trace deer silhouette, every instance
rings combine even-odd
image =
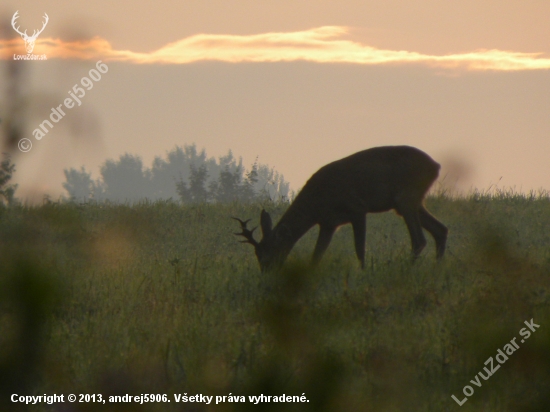
[[[363,269],[365,257],[366,214],[384,212],[393,209],[404,218],[411,238],[413,256],[418,256],[427,244],[422,229],[426,229],[435,240],[437,259],[444,256],[448,229],[427,211],[423,205],[424,197],[439,174],[440,165],[419,149],[407,146],[385,146],[364,150],[326,165],[312,175],[276,226],[272,227],[271,216],[263,209],[259,220],[263,236],[259,243],[253,236],[254,229],[248,229],[247,224],[250,220],[243,221],[238,218],[242,232],[234,234],[246,238],[240,242],[253,244],[262,271],[281,266],[297,241],[316,224],[321,227],[313,255],[313,264],[317,264],[326,250],[336,229],[343,224],[351,223],[353,229],[356,254]]]

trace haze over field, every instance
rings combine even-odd
[[[299,189],[313,172],[326,163],[372,146],[406,144],[421,148],[443,165],[444,185],[464,190],[474,187],[485,189],[496,183],[519,190],[550,189],[548,153],[550,149],[550,49],[548,24],[549,2],[491,1],[482,2],[393,1],[385,2],[342,1],[290,2],[263,3],[248,0],[181,3],[162,1],[129,8],[123,3],[111,2],[7,1],[0,7],[0,79],[0,125],[5,125],[13,106],[9,75],[15,67],[22,75],[17,112],[24,127],[22,136],[29,138],[34,146],[28,154],[13,150],[19,196],[41,198],[44,192],[56,197],[62,194],[63,169],[84,166],[97,178],[100,164],[128,152],[142,157],[145,167],[177,146],[194,143],[215,158],[227,154],[229,148],[249,166],[257,159],[282,173],[293,189]],[[32,133],[69,95],[68,91],[93,69],[100,59],[110,68],[63,118],[39,141]],[[24,42],[10,25],[15,11],[19,11],[16,25],[29,34],[43,26],[45,12],[50,19],[37,39],[33,54],[47,56],[47,61],[14,61],[14,55],[25,54]]]

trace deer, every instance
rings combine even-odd
[[[25,47],[28,54],[32,53],[34,49],[36,40],[38,36],[45,28],[49,20],[48,14],[44,13],[44,18],[45,20],[41,29],[39,30],[34,30],[32,35],[30,36],[27,35],[27,29],[23,32],[19,31],[19,26],[16,27],[16,21],[19,17],[18,14],[18,10],[13,15],[11,23],[13,28],[23,39],[25,43]]]
[[[351,223],[353,231],[355,252],[363,270],[365,265],[366,215],[394,210],[404,219],[411,239],[413,259],[418,257],[427,244],[423,229],[430,233],[435,241],[437,260],[444,256],[448,232],[447,227],[430,214],[423,205],[426,194],[439,175],[440,165],[424,152],[416,148],[408,146],[382,146],[364,150],[326,165],[313,174],[274,227],[269,213],[262,209],[260,216],[262,239],[258,242],[253,236],[257,227],[248,230],[247,225],[251,218],[245,221],[232,217],[240,223],[241,232],[234,235],[245,237],[241,242],[252,244],[262,272],[281,267],[297,241],[316,224],[320,227],[311,262],[316,267],[327,249],[337,228],[342,225]]]

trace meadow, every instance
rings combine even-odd
[[[410,242],[404,221],[393,213],[367,215],[367,265],[362,271],[354,254],[352,228],[344,225],[336,234],[319,267],[307,267],[318,229],[311,230],[295,247],[285,268],[277,273],[261,274],[252,246],[237,242],[238,223],[230,217],[252,218],[252,227],[257,225],[262,207],[268,210],[276,222],[288,205],[273,202],[183,205],[173,202],[147,202],[131,205],[45,202],[42,206],[0,207],[0,411],[211,411],[265,410],[270,411],[550,411],[550,200],[546,193],[525,195],[503,191],[490,194],[477,192],[464,197],[432,196],[426,200],[427,209],[450,228],[446,258],[436,263],[433,238],[415,263],[410,258]],[[71,403],[25,407],[10,401],[11,395],[71,394],[102,394],[104,400],[117,395],[166,394],[171,403]],[[309,402],[251,404],[247,396],[305,396]],[[227,396],[223,403],[176,403],[173,394]],[[519,347],[501,364],[496,356],[514,337]],[[527,338],[520,332],[531,319],[539,326]]]

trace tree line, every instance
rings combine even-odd
[[[166,154],[166,158],[155,157],[150,168],[145,167],[140,157],[126,153],[117,160],[106,160],[100,168],[100,177],[94,180],[91,173],[82,168],[78,169],[73,168],[64,170],[65,180],[63,186],[71,200],[80,202],[93,201],[135,202],[142,200],[178,199],[185,203],[245,201],[246,202],[265,199],[278,200],[288,200],[290,195],[289,184],[280,173],[264,164],[259,164],[257,160],[247,170],[243,165],[242,158],[236,159],[230,150],[227,155],[218,158],[208,157],[205,150],[198,151],[196,144],[182,146],[177,146]]]

